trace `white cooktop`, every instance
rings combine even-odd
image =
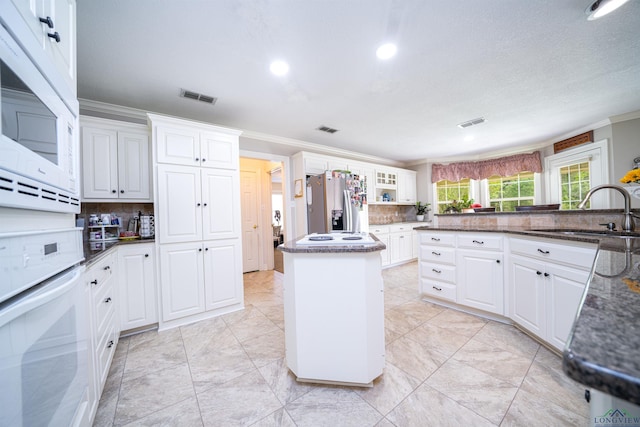
[[[373,245],[377,242],[367,233],[342,233],[339,232],[335,233],[328,233],[324,234],[316,233],[310,234],[301,239],[296,242],[297,245],[331,246],[340,245],[346,246],[347,245]]]

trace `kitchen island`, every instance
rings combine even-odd
[[[284,305],[286,358],[289,368],[301,382],[310,382],[362,386],[371,386],[374,379],[381,375],[385,364],[384,327],[384,301],[380,251],[385,250],[385,245],[372,236],[367,234],[366,239],[356,240],[315,241],[304,238],[288,242],[277,248],[284,253]]]

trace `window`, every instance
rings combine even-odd
[[[516,206],[526,206],[535,204],[535,185],[533,172],[525,172],[507,177],[503,177],[495,176],[487,179],[489,206],[496,208],[496,211],[502,212],[515,211]]]
[[[446,209],[447,205],[451,204],[453,200],[471,199],[470,193],[471,183],[471,179],[464,179],[456,182],[445,180],[438,181],[436,184],[436,196],[437,212],[441,214]]]
[[[578,204],[582,201],[584,197],[590,188],[590,165],[588,161],[565,166],[559,168],[560,182],[561,205],[561,209],[576,209]],[[586,207],[590,208],[590,202],[588,202]]]

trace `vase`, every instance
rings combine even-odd
[[[425,215],[416,215],[416,220],[420,222],[424,221]]]

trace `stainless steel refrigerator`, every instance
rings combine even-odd
[[[368,230],[368,216],[366,194],[366,179],[357,175],[334,171],[328,171],[323,174],[307,177],[307,215],[308,233],[328,233],[334,231],[359,232]]]

